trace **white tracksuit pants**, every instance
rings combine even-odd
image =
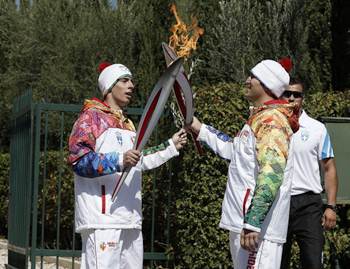
[[[82,246],[81,269],[142,269],[143,263],[143,244],[142,231],[135,229],[94,229],[85,231],[81,234],[82,238]]]
[[[259,244],[259,248],[255,251],[247,251],[242,248],[240,244],[240,234],[230,231],[229,237],[230,239],[230,249],[233,262],[234,269],[280,269],[281,258],[283,247],[283,243],[278,243],[267,240],[262,240]]]

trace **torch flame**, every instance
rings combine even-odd
[[[196,50],[197,46],[197,42],[200,36],[204,34],[204,29],[199,27],[197,19],[193,16],[191,25],[186,25],[181,19],[178,15],[175,4],[171,4],[170,10],[174,15],[176,19],[176,24],[171,27],[170,30],[172,34],[169,39],[169,45],[176,53],[180,57],[189,57],[192,51]]]

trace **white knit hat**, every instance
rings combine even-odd
[[[119,79],[127,77],[132,79],[132,75],[129,69],[125,66],[121,64],[111,64],[113,65],[108,65],[101,68],[101,72],[98,79],[98,85],[100,90],[103,95],[104,97],[108,92],[115,84]]]
[[[281,64],[275,61],[271,60],[263,60],[251,69],[251,73],[278,98],[282,95],[284,91],[288,89],[290,79],[289,75]]]

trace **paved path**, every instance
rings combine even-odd
[[[5,268],[5,264],[7,264],[7,240],[3,239],[0,239],[0,269],[4,269]]]
[[[8,253],[7,248],[7,240],[5,239],[0,239],[0,269],[6,269],[5,265],[8,261],[8,256],[7,258]],[[55,257],[44,257],[43,268],[46,269],[55,269],[56,267]],[[71,261],[71,259],[61,258],[60,259],[60,264],[58,267],[59,269],[63,269],[72,268]],[[78,263],[76,263],[74,268],[77,269],[80,267]],[[40,262],[38,262],[36,266],[36,268],[41,268],[40,266]],[[30,262],[27,267],[30,268]]]

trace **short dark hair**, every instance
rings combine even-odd
[[[289,85],[290,85],[300,84],[302,87],[304,92],[306,88],[306,86],[303,80],[298,76],[292,76],[294,77],[290,77],[290,80]]]

